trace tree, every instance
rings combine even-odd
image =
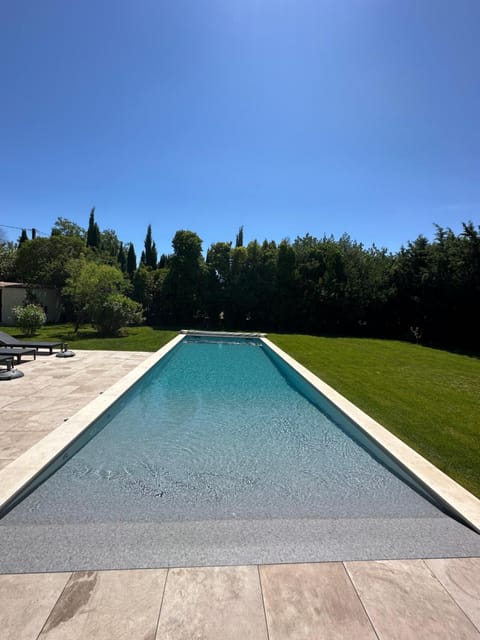
[[[136,269],[136,257],[133,243],[130,243],[128,248],[126,268],[128,274],[129,274],[130,278],[132,277]]]
[[[76,318],[76,332],[81,322],[91,321],[111,294],[122,294],[126,289],[126,283],[122,272],[117,268],[112,266],[89,261],[83,258],[70,261],[67,268],[69,274],[62,292],[69,300],[72,305]]]
[[[126,257],[125,249],[122,242],[120,242],[120,243],[117,256],[117,261],[122,272],[122,273],[126,273],[127,258]]]
[[[227,292],[227,303],[225,311],[225,322],[230,327],[241,327],[248,313],[250,313],[252,308],[252,291],[249,274],[247,248],[243,247],[235,247],[231,252],[230,275],[229,284]]]
[[[118,255],[121,243],[115,231],[111,229],[106,229],[100,232],[100,237],[99,248],[101,252],[108,256],[115,259]]]
[[[84,242],[81,238],[74,236],[51,236],[49,237],[38,237],[34,240],[28,240],[19,246],[16,253],[15,268],[18,278],[23,282],[33,285],[53,286],[59,290],[63,287],[68,276],[67,265],[71,260],[84,255],[86,251]]]
[[[287,240],[283,240],[278,247],[276,270],[275,286],[273,302],[274,319],[279,330],[282,331],[296,327],[297,290],[296,267],[296,259],[295,252]]]
[[[162,253],[164,254],[161,254],[158,265],[158,268],[161,269],[167,268],[169,264],[170,256],[166,254]]]
[[[133,289],[132,298],[143,306],[146,314],[147,321],[155,325],[170,321],[168,307],[165,302],[165,296],[164,283],[167,273],[167,269],[159,269],[153,270],[141,264],[134,274],[132,280]]]
[[[153,274],[152,270],[147,268],[144,264],[140,264],[138,269],[134,272],[132,280],[132,298],[141,304],[148,311],[152,301],[153,291]]]
[[[345,234],[337,240],[332,236],[318,239],[308,234],[291,243],[285,239],[278,247],[273,242],[253,240],[243,247],[243,226],[239,228],[234,244],[219,242],[211,244],[204,264],[199,236],[191,231],[179,230],[172,241],[173,255],[162,254],[157,265],[157,252],[149,224],[139,269],[133,244],[121,244],[114,230],[99,231],[92,208],[89,227],[90,237],[87,247],[85,230],[65,218],[58,218],[49,238],[29,239],[24,229],[19,247],[0,238],[0,280],[22,280],[28,285],[49,285],[61,289],[70,278],[65,293],[66,308],[75,303],[76,318],[93,320],[102,330],[117,331],[116,325],[126,321],[123,312],[132,311],[132,304],[114,296],[123,296],[127,285],[133,288],[132,298],[143,305],[149,322],[190,325],[201,318],[215,326],[222,311],[228,328],[277,329],[285,331],[363,335],[412,339],[411,326],[426,344],[462,346],[472,349],[479,345],[480,307],[480,229],[471,222],[465,223],[460,234],[437,226],[434,242],[421,236],[393,254],[373,246],[367,249]],[[92,288],[86,286],[82,305],[77,289],[76,272],[66,270],[72,259],[80,259],[74,269],[98,283]],[[112,272],[105,271],[98,280],[98,269],[114,269],[114,286],[108,286]],[[87,276],[83,273],[86,263],[93,265]]]
[[[97,223],[95,221],[95,207],[93,207],[91,211],[89,219],[89,223],[87,231],[86,246],[96,250],[100,247],[101,237],[100,230]]]
[[[217,281],[224,284],[228,279],[230,270],[231,250],[231,242],[218,242],[211,245],[207,253],[206,263],[211,271],[212,271]]]
[[[0,281],[15,281],[16,277],[16,269],[15,265],[16,259],[16,248],[12,242],[0,242]]]
[[[194,316],[204,312],[204,283],[205,269],[201,249],[202,241],[196,233],[186,230],[181,230],[176,232],[172,242],[174,252],[170,259],[170,263],[168,273],[165,279],[166,297],[166,303],[171,317],[174,321],[190,325]]]
[[[143,263],[148,267],[155,269],[157,268],[157,262],[158,262],[156,246],[154,241],[152,241],[152,231],[151,226],[149,223],[144,245],[146,249],[142,255],[143,259]]]
[[[99,304],[95,304],[91,305],[91,321],[95,328],[101,333],[107,335],[119,335],[121,329],[128,325],[143,323],[143,312],[142,305],[119,293],[111,293]]]
[[[333,332],[338,333],[342,328],[342,322],[344,318],[346,278],[343,250],[341,244],[332,237],[324,237],[320,240],[307,234],[304,238],[296,238],[293,245],[296,256],[298,284],[298,297],[297,318],[301,329],[313,332]]]
[[[421,235],[414,241],[407,243],[407,247],[402,247],[396,256],[392,271],[392,282],[396,296],[393,301],[393,311],[397,325],[402,337],[408,337],[411,326],[419,328],[426,337],[430,335],[430,325],[435,313],[431,305],[436,295],[433,285],[434,283],[432,269],[432,248],[427,238]]]
[[[28,241],[28,237],[26,229],[22,229],[21,235],[20,236],[18,240],[18,246],[22,245],[24,242]]]
[[[257,270],[257,301],[256,308],[251,312],[248,324],[254,322],[258,327],[271,328],[273,325],[272,311],[274,302],[274,294],[276,283],[277,261],[278,249],[274,241],[264,240],[260,248],[259,260]]]
[[[206,263],[207,272],[206,295],[205,300],[208,318],[216,322],[220,313],[226,311],[228,304],[227,294],[230,284],[231,242],[218,242],[212,244],[207,252]]]
[[[54,224],[51,231],[51,235],[59,235],[73,237],[71,236],[78,237],[85,239],[86,235],[85,229],[74,222],[62,217],[58,217]]]
[[[235,248],[242,247],[243,247],[244,237],[244,225],[240,226],[239,230],[236,236],[235,247]]]

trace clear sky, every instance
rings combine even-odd
[[[395,250],[421,233],[433,238],[435,222],[460,232],[462,221],[480,221],[480,0],[2,0],[0,19],[0,225],[35,227],[48,235],[58,215],[86,226],[92,205],[100,228],[115,228],[121,240],[134,242],[139,256],[149,222],[159,252],[169,252],[176,229],[196,230],[207,246],[214,241],[233,240],[240,225],[245,225],[245,241],[314,235],[349,233],[355,240]],[[14,240],[20,232],[0,227],[6,237]]]

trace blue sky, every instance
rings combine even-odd
[[[318,236],[348,232],[355,240],[395,250],[421,233],[433,238],[433,222],[460,231],[462,221],[480,222],[480,2],[476,0],[152,0],[85,0],[74,2],[59,0],[2,2],[0,42],[0,225],[36,228],[48,235],[58,215],[86,226],[92,205],[100,228],[115,228],[121,240],[134,242],[139,255],[149,222],[159,251],[168,252],[176,229],[192,229],[204,240],[204,250],[213,241],[233,240],[240,225],[245,225],[245,240],[293,238],[308,233]],[[6,237],[15,239],[20,232],[0,227]]]

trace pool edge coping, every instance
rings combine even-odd
[[[417,480],[426,487],[478,533],[480,533],[480,500],[397,437],[263,335],[255,334],[247,336],[259,339],[332,403]],[[97,419],[101,416],[141,378],[156,364],[191,333],[182,331],[165,345],[151,355],[63,423],[0,471],[0,512],[58,457]],[[222,333],[222,337],[233,334]]]
[[[259,337],[261,341],[288,364],[318,391],[331,402],[369,437],[416,479],[442,501],[458,516],[480,534],[480,500],[475,496],[375,420],[275,344],[265,337]]]

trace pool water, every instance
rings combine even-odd
[[[280,370],[260,342],[199,341],[189,338],[180,345],[169,360],[140,383],[125,405],[103,430],[20,505],[10,517],[23,522],[40,518],[43,523],[107,520],[181,520],[250,518],[361,517],[436,516],[439,510],[393,474],[299,391],[300,382],[296,373]]]
[[[200,339],[188,336],[130,390],[111,412],[103,427],[70,459],[1,519],[0,530],[11,561],[4,557],[0,562],[11,571],[52,570],[203,564],[324,560],[447,555],[475,555],[480,549],[479,536],[443,513],[408,477],[336,409],[259,340]],[[35,561],[24,561],[32,544],[44,546]]]

